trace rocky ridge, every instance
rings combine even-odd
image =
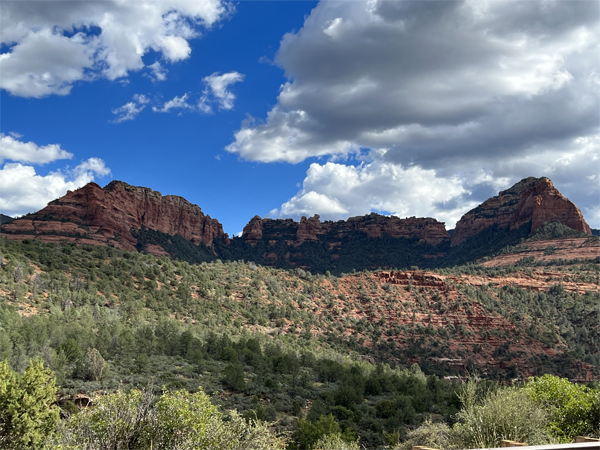
[[[420,241],[435,245],[450,240],[450,236],[447,232],[443,223],[431,218],[418,218],[414,217],[403,219],[393,216],[386,216],[373,213],[364,216],[352,217],[347,220],[321,222],[319,214],[309,218],[303,216],[298,223],[290,219],[265,219],[255,216],[243,229],[242,238],[251,245],[255,245],[259,240],[276,241],[284,240],[289,245],[299,245],[307,241],[319,241],[321,236],[340,237],[349,232],[357,231],[363,232],[369,237],[374,238],[386,235],[396,238],[416,238]]]
[[[217,220],[205,215],[199,207],[178,196],[166,195],[148,188],[132,186],[120,181],[113,181],[103,188],[92,182],[75,191],[68,191],[66,195],[50,203],[40,211],[12,221],[2,227],[2,233],[6,238],[20,240],[26,238],[48,242],[69,241],[82,244],[109,245],[128,250],[136,250],[137,239],[134,235],[136,230],[145,228],[158,231],[169,235],[179,235],[197,245],[201,243],[211,246],[214,239],[224,236],[222,225]],[[147,248],[148,252],[161,253],[161,249]]]
[[[120,181],[113,181],[103,188],[93,182],[52,202],[42,210],[2,225],[2,234],[11,239],[21,240],[26,238],[48,242],[67,241],[83,244],[108,245],[129,250],[141,249],[158,256],[187,257],[190,262],[197,262],[193,245],[204,244],[214,249],[205,254],[202,260],[214,258],[251,260],[261,264],[317,270],[347,271],[353,268],[402,267],[431,267],[464,263],[455,259],[457,251],[468,256],[468,261],[478,259],[528,236],[546,223],[557,222],[587,234],[592,232],[578,208],[555,188],[549,179],[529,177],[489,199],[462,217],[451,236],[445,229],[444,223],[431,218],[401,218],[373,213],[338,221],[322,221],[318,215],[300,220],[262,218],[256,215],[244,228],[241,238],[235,238],[232,246],[219,221],[205,215],[200,208],[181,197],[161,194],[148,188],[132,186]],[[489,240],[497,237],[501,240],[493,247]],[[469,241],[471,250],[460,245]],[[160,234],[148,235],[147,231],[156,231]],[[506,231],[518,230],[511,235]]]
[[[558,222],[571,228],[588,234],[592,234],[590,227],[585,221],[581,212],[576,205],[562,195],[548,178],[544,177],[539,178],[529,177],[521,181],[510,188],[489,199],[463,216],[455,227],[451,242],[452,246],[460,245],[471,237],[494,225],[501,229],[516,230],[529,223],[531,224],[529,233],[533,233],[546,223]]]

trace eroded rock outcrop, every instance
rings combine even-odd
[[[298,245],[306,241],[319,241],[321,235],[340,238],[349,233],[356,231],[363,232],[370,237],[381,237],[385,235],[398,238],[416,238],[420,241],[435,245],[451,239],[443,223],[431,218],[409,218],[403,219],[393,216],[385,216],[372,213],[368,215],[350,218],[346,221],[342,220],[336,222],[330,221],[321,222],[320,217],[316,215],[310,218],[302,217],[300,221],[296,222],[291,219],[262,219],[256,215],[244,228],[242,236],[247,243],[254,244],[262,239],[270,241],[279,241],[284,240],[287,244]]]
[[[132,232],[144,228],[162,232],[169,235],[179,235],[197,245],[201,243],[211,246],[214,239],[224,235],[222,225],[202,212],[200,208],[181,197],[169,195],[163,196],[158,192],[148,188],[132,186],[120,181],[112,181],[104,189],[95,183],[90,183],[75,191],[70,191],[64,196],[50,203],[38,212],[13,221],[2,227],[2,234],[9,239],[21,239],[28,238],[51,242],[63,240],[98,245],[111,245],[128,250],[135,250],[137,241]]]
[[[557,222],[591,235],[591,229],[585,221],[581,212],[574,203],[567,199],[557,190],[549,179],[544,177],[540,178],[529,177],[521,181],[510,188],[489,199],[463,216],[457,224],[452,237],[451,245],[456,246],[489,227],[496,225],[501,229],[515,230],[531,222],[530,234],[546,223]]]

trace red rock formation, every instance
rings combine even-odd
[[[327,235],[341,237],[345,234],[352,231],[362,231],[370,237],[380,237],[386,235],[394,237],[416,238],[434,245],[450,239],[443,223],[431,218],[411,218],[403,219],[393,216],[386,216],[373,213],[365,216],[352,217],[345,221],[341,220],[336,222],[329,221],[321,222],[320,217],[316,215],[310,218],[302,217],[299,223],[289,219],[280,220],[265,219],[255,216],[244,229],[242,235],[246,242],[253,244],[261,239],[276,240],[284,240],[289,244],[298,245],[306,241],[319,241],[319,235]]]
[[[113,181],[103,189],[95,183],[90,183],[74,192],[68,191],[66,195],[50,203],[44,209],[2,226],[3,235],[10,239],[31,238],[44,241],[66,240],[83,243],[92,243],[98,245],[110,245],[129,250],[134,250],[137,241],[130,231],[145,228],[163,232],[170,235],[179,235],[195,244],[204,243],[210,246],[214,239],[224,235],[222,226],[217,220],[205,215],[200,208],[181,197],[161,194],[148,188],[132,186],[120,181]],[[155,254],[160,249],[154,249]]]
[[[315,215],[308,219],[302,215],[300,222],[298,224],[298,230],[296,234],[296,242],[299,244],[305,241],[309,240],[313,241],[317,241],[318,239],[317,235],[322,233],[322,226],[319,215]]]
[[[576,205],[566,198],[557,190],[549,179],[544,177],[540,178],[531,177],[522,180],[510,188],[489,199],[463,216],[457,224],[452,237],[451,245],[455,246],[461,244],[469,238],[476,235],[485,229],[495,224],[500,228],[515,230],[531,221],[531,234],[546,223],[558,222],[591,235],[591,230]]]
[[[259,215],[253,217],[250,221],[244,228],[242,234],[246,242],[253,244],[262,239],[263,231],[263,221]]]

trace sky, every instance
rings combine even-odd
[[[582,211],[591,228],[600,228],[600,2],[593,0],[536,1],[452,0],[250,1],[199,0],[1,1],[0,6],[0,212],[14,217],[36,211],[51,201],[92,181],[104,186],[114,179],[184,197],[221,222],[227,234],[238,234],[253,216],[297,219],[319,213],[322,220],[337,220],[375,212],[402,217],[435,217],[451,229],[464,213],[523,178],[545,176]]]

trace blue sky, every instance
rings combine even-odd
[[[375,211],[389,214],[436,217],[452,228],[463,213],[526,176],[548,176],[565,196],[577,203],[591,227],[600,228],[600,164],[598,26],[597,1],[510,2],[394,1],[295,1],[147,0],[122,4],[109,2],[1,2],[0,93],[0,212],[15,216],[40,209],[49,201],[92,180],[103,186],[114,179],[187,198],[222,223],[227,233],[238,233],[253,215],[296,218],[317,213],[327,219],[340,219]]]

